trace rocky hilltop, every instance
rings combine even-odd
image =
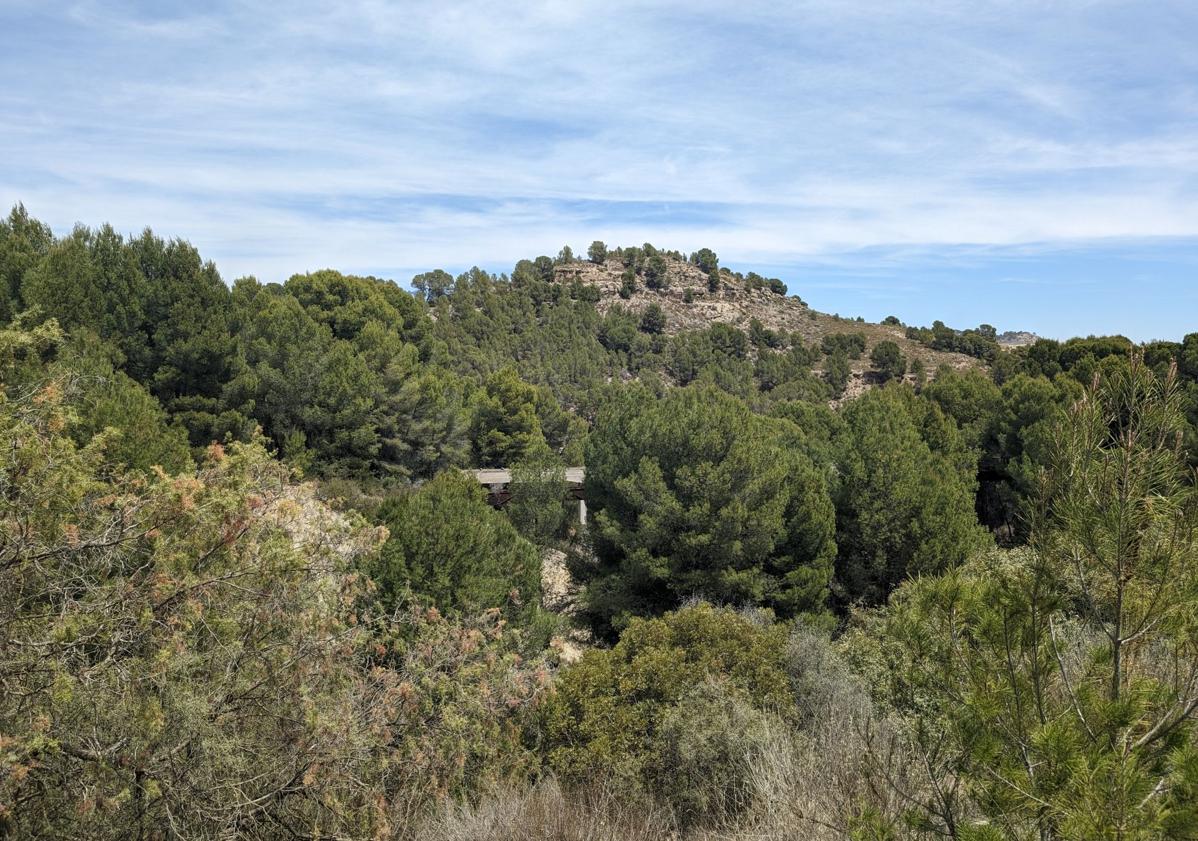
[[[794,294],[781,294],[760,283],[761,278],[748,278],[723,268],[719,269],[719,290],[709,292],[709,275],[702,268],[685,260],[666,255],[665,283],[658,288],[649,288],[640,276],[631,292],[624,284],[625,265],[613,256],[601,263],[577,261],[556,265],[554,278],[561,283],[576,282],[598,288],[600,297],[596,307],[603,313],[618,305],[638,314],[654,303],[660,306],[666,317],[665,332],[670,334],[707,327],[718,322],[747,331],[755,318],[766,328],[800,335],[805,343],[818,345],[824,336],[842,333],[863,333],[867,348],[859,359],[851,360],[854,376],[845,395],[850,396],[867,386],[870,350],[880,341],[894,341],[908,360],[921,360],[930,377],[941,364],[960,369],[979,366],[979,360],[964,354],[934,350],[907,337],[903,324],[877,324],[815,311]]]
[[[997,341],[1003,348],[1013,348],[1031,345],[1040,339],[1038,335],[1034,333],[1026,331],[1007,331],[997,335]]]

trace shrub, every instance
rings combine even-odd
[[[379,667],[371,671],[376,691],[392,704],[387,717],[378,723],[388,747],[390,808],[401,817],[421,810],[439,799],[450,797],[468,800],[496,787],[523,783],[539,769],[540,757],[523,743],[524,717],[548,690],[552,673],[542,656],[528,657],[525,636],[508,626],[497,609],[455,619],[444,616],[440,611],[411,602],[400,607],[381,624],[373,641]]]
[[[662,290],[668,287],[668,272],[666,260],[659,253],[655,253],[646,259],[644,270],[647,288],[658,290]]]
[[[821,350],[825,355],[830,356],[838,352],[842,353],[850,359],[858,359],[865,350],[866,342],[865,335],[861,333],[837,333],[824,336],[821,342]]]
[[[892,341],[887,340],[878,343],[871,352],[870,359],[874,369],[882,382],[900,378],[906,373],[907,365],[906,357],[900,351],[897,344]]]
[[[61,402],[66,383],[60,378],[35,391],[0,394],[0,432],[7,456],[0,468],[0,544],[5,548],[0,570],[0,670],[5,685],[0,694],[0,836],[22,838],[150,838],[168,826],[177,837],[214,838],[236,828],[245,839],[298,835],[318,825],[334,836],[373,832],[367,787],[373,761],[367,731],[374,698],[361,695],[356,655],[363,636],[347,610],[361,595],[356,576],[345,574],[355,555],[372,547],[375,535],[352,518],[321,517],[321,507],[287,484],[287,471],[258,444],[213,445],[193,472],[128,475],[104,461],[104,432],[79,448],[65,432],[71,410]],[[246,806],[257,798],[272,805],[262,814]],[[304,797],[285,796],[302,787]]]
[[[718,256],[711,249],[703,248],[691,255],[691,262],[706,273],[710,273],[718,269]]]
[[[791,691],[785,667],[786,629],[778,625],[762,625],[735,611],[699,604],[650,620],[633,620],[613,649],[588,651],[581,660],[564,670],[542,713],[549,765],[568,783],[581,784],[596,777],[621,782],[631,794],[641,789],[671,805],[682,823],[708,822],[729,815],[744,806],[744,771],[764,730],[765,712],[787,709]]]
[[[841,350],[837,350],[830,354],[824,367],[824,375],[825,379],[833,391],[834,396],[839,397],[843,394],[852,375],[852,371],[847,355]]]
[[[643,312],[640,319],[639,328],[642,332],[653,334],[659,334],[663,332],[666,325],[666,317],[661,307],[656,303],[651,303]]]
[[[471,475],[448,470],[416,490],[386,500],[377,512],[378,519],[391,533],[379,554],[370,560],[366,569],[379,586],[383,602],[390,606],[402,601],[409,590],[446,610],[480,611],[513,603],[527,611],[535,609],[539,596],[539,558],[534,546],[520,536],[508,519],[484,502],[484,491]]]
[[[638,287],[637,280],[637,274],[635,270],[631,268],[627,268],[622,272],[621,279],[620,295],[626,299],[636,292]]]
[[[752,802],[751,773],[765,751],[770,731],[770,715],[754,707],[745,695],[717,680],[709,679],[688,692],[662,715],[655,741],[655,749],[647,767],[650,789],[670,808],[679,826],[726,823],[748,809]]]

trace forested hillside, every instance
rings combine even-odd
[[[0,838],[813,839],[1198,838],[1198,493],[1198,333],[1140,346],[1120,336],[1002,341],[995,328],[876,324],[815,312],[779,280],[723,268],[710,248],[686,255],[645,244],[522,260],[508,273],[426,271],[409,284],[321,269],[274,283],[225,278],[189,242],[98,227],[55,233],[17,206],[0,226]],[[510,500],[496,508],[467,468],[510,467]],[[564,557],[570,598],[547,601],[541,564]],[[588,522],[579,522],[562,470],[584,465]]]

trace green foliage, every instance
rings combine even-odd
[[[411,286],[425,297],[428,302],[432,303],[450,292],[453,287],[454,277],[440,268],[432,271],[415,275],[412,279]]]
[[[314,321],[327,327],[335,338],[347,341],[379,367],[384,363],[377,359],[379,353],[399,353],[405,343],[416,347],[422,359],[428,359],[429,326],[425,310],[419,301],[393,283],[375,278],[345,275],[332,269],[290,277],[283,288],[301,304]]]
[[[600,317],[592,301],[566,296],[567,287],[559,283],[546,282],[536,278],[508,281],[475,269],[458,278],[453,293],[437,302],[432,329],[437,347],[444,348],[444,365],[464,377],[478,381],[503,368],[517,363],[522,380],[551,390],[558,401],[574,406],[609,376],[618,364],[599,340]]]
[[[651,334],[660,334],[664,331],[666,324],[666,315],[658,303],[651,303],[642,313],[639,325],[639,329],[643,332]]]
[[[751,318],[748,337],[751,344],[758,348],[781,348],[785,341],[782,334],[766,328],[758,318]]]
[[[841,349],[836,349],[827,359],[824,365],[824,377],[834,396],[838,397],[842,396],[852,375],[852,371],[848,355]]]
[[[976,458],[965,448],[955,427],[937,408],[920,400],[907,388],[893,386],[870,391],[847,405],[842,413],[847,428],[838,460],[839,486],[836,491],[838,556],[836,566],[841,598],[879,604],[907,575],[936,573],[960,562],[986,543],[987,538],[978,526],[973,508],[976,483]]]
[[[52,243],[43,259],[25,273],[20,294],[26,306],[35,308],[46,317],[54,317],[65,330],[86,329],[115,344],[132,364],[143,364],[146,351],[144,335],[141,331],[145,313],[146,282],[133,256],[126,248],[122,237],[107,225],[94,232],[78,226],[70,236]]]
[[[918,745],[936,762],[933,773],[962,780],[981,814],[1008,837],[1189,837],[1198,825],[1193,793],[1198,782],[1192,736],[1198,697],[1191,678],[1198,654],[1192,607],[1198,597],[1198,539],[1194,529],[1197,498],[1177,443],[1184,421],[1175,380],[1157,380],[1138,359],[1077,402],[1060,422],[1039,487],[1031,548],[1012,553],[989,553],[946,575],[911,583],[898,590],[879,622],[855,641],[876,665],[881,695],[913,721]],[[933,820],[943,825],[960,814],[963,803],[945,803]]]
[[[380,379],[348,340],[335,338],[331,327],[313,320],[297,298],[243,280],[234,289],[234,305],[240,327],[239,340],[246,369],[227,387],[226,398],[245,406],[284,455],[303,468],[314,458],[343,472],[368,472],[377,468],[381,445],[377,432],[382,412]]]
[[[823,611],[833,554],[833,513],[824,478],[794,444],[795,430],[790,424],[753,415],[741,402],[708,387],[674,390],[658,401],[641,391],[619,395],[601,411],[586,448],[588,505],[594,513],[592,533],[598,564],[581,572],[588,581],[586,600],[588,613],[601,631],[624,625],[631,615],[649,615],[670,609],[694,594],[723,603],[768,605],[784,615]]]
[[[780,279],[774,278],[766,278],[750,271],[744,278],[745,287],[750,290],[765,289],[775,294],[784,296],[787,291],[787,287]]]
[[[520,533],[535,545],[544,547],[558,537],[566,521],[566,499],[567,489],[564,464],[544,445],[533,449],[511,467],[510,497],[503,510]]]
[[[388,529],[390,535],[378,555],[370,560],[366,570],[378,585],[382,602],[390,607],[402,601],[409,592],[444,609],[470,614],[491,608],[510,606],[519,615],[530,616],[539,605],[540,565],[537,549],[520,535],[509,520],[486,503],[483,489],[470,475],[448,470],[415,490],[388,498],[376,512],[376,519]]]
[[[717,271],[719,263],[717,254],[708,248],[702,248],[691,255],[690,261],[706,274],[710,274]]]
[[[884,340],[875,345],[869,356],[874,370],[883,383],[895,379],[900,379],[905,375],[907,368],[907,359],[901,352],[897,344],[892,341]]]
[[[769,392],[773,396],[788,399],[802,399],[819,400],[827,398],[827,387],[816,379],[811,373],[807,357],[800,348],[799,352],[760,352],[753,370],[761,392]]]
[[[658,290],[664,290],[669,286],[668,271],[668,266],[662,254],[655,253],[646,259],[644,267],[644,273],[646,285],[649,289]]]
[[[110,462],[142,473],[158,467],[174,474],[192,467],[187,434],[182,427],[171,424],[160,404],[138,383],[114,367],[101,349],[79,347],[78,343],[65,352],[54,369],[70,383],[73,393],[67,396],[76,416],[68,429],[78,445],[83,446],[102,433],[106,434],[105,455]]]
[[[906,333],[908,338],[917,341],[936,350],[957,352],[989,361],[994,359],[1001,353],[997,341],[995,328],[989,325],[980,325],[977,329],[957,330],[947,327],[943,322],[936,320],[931,328],[908,327]]]
[[[790,698],[790,684],[784,665],[787,632],[779,625],[762,626],[732,611],[699,604],[652,620],[633,620],[612,649],[589,650],[582,659],[563,672],[542,713],[548,763],[565,781],[579,783],[598,777],[621,784],[630,794],[643,789],[672,806],[681,824],[712,823],[733,816],[746,805],[748,766],[762,738],[767,711],[785,708]]]
[[[250,425],[245,413],[248,409],[225,392],[228,385],[243,370],[232,320],[232,297],[212,262],[204,262],[194,247],[180,240],[164,241],[147,230],[128,244],[146,281],[145,328],[149,343],[149,355],[143,366],[130,368],[130,374],[148,387],[171,417],[187,429],[191,443],[195,447],[243,434]]]
[[[668,811],[670,828],[780,835],[812,822],[847,837],[1183,838],[1195,835],[1198,556],[1193,466],[1198,463],[1198,334],[1138,347],[1119,335],[1048,341],[1000,353],[994,327],[909,329],[911,339],[988,362],[974,369],[910,367],[921,390],[891,384],[840,403],[865,335],[840,332],[814,346],[752,318],[747,333],[724,323],[665,336],[664,294],[634,313],[580,280],[571,250],[518,262],[511,274],[427,272],[413,279],[414,296],[388,281],[322,269],[273,285],[242,278],[231,289],[188,242],[81,227],[59,239],[17,205],[0,226],[0,666],[0,835],[19,837],[419,837],[429,811],[471,810],[483,790],[522,787],[548,769],[573,785],[611,780],[622,805]],[[555,622],[539,609],[540,546],[566,539],[563,465],[581,464],[589,420],[596,421],[586,454],[591,522],[571,559],[585,619],[615,649],[589,651],[549,697],[552,662],[537,651]],[[850,625],[843,640],[799,645],[765,617],[699,606],[666,614],[695,596],[831,622],[829,605]],[[587,257],[624,265],[620,294],[631,299],[639,279],[660,290],[684,256],[650,246],[611,250],[596,241]],[[787,292],[779,279],[729,273],[706,248],[689,256],[714,295],[733,277],[748,291]],[[365,529],[350,510],[333,515],[265,446],[320,480],[320,494],[378,514],[390,531]],[[499,513],[458,465],[511,467],[511,499]],[[849,652],[882,704],[876,719],[844,670],[814,666],[836,648]],[[904,376],[899,346],[883,340],[869,356],[881,380]],[[796,772],[823,804],[813,813],[795,790],[768,792]],[[1018,552],[989,551],[978,518],[1005,544],[1029,543]]]
[[[181,836],[212,837],[235,825],[243,838],[270,838],[282,831],[355,834],[371,828],[368,788],[376,757],[367,722],[375,720],[354,661],[357,638],[344,608],[358,597],[353,578],[343,575],[345,556],[328,547],[342,545],[350,556],[369,546],[369,536],[326,522],[320,541],[302,540],[286,531],[301,509],[289,496],[284,472],[258,445],[213,448],[195,474],[126,476],[105,460],[105,434],[80,447],[65,434],[72,412],[60,402],[68,384],[52,380],[33,393],[9,392],[0,398],[0,428],[7,456],[1,468],[0,532],[4,561],[0,566],[0,668],[7,688],[1,694],[0,827],[16,837],[82,837],[102,839],[148,837],[168,825]]]
[[[375,793],[387,799],[393,833],[404,829],[430,805],[452,800],[468,803],[488,791],[520,784],[540,769],[540,757],[524,743],[524,719],[548,690],[551,674],[544,656],[528,656],[527,639],[520,629],[508,624],[497,609],[466,617],[448,618],[439,611],[410,601],[376,624],[370,639],[373,681],[370,689],[389,701],[376,718],[377,738],[389,740],[381,758],[386,780],[372,781]]]
[[[114,358],[120,358],[120,351],[99,341],[93,334],[78,334],[68,342],[53,319],[30,333],[19,325],[0,329],[0,356],[5,358],[0,380],[9,391],[26,396],[48,387],[52,389],[64,412],[66,431],[78,447],[85,447],[94,441],[102,448],[105,461],[113,467],[145,473],[159,467],[173,473],[192,467],[185,430],[170,423],[160,405],[142,386],[114,367]]]
[[[7,218],[0,220],[0,323],[10,321],[26,308],[22,293],[23,279],[26,273],[42,259],[50,249],[53,239],[49,227],[30,217],[22,204],[18,204],[12,208]]]
[[[429,370],[397,377],[395,368],[389,367],[383,382],[389,386],[383,402],[384,415],[380,430],[382,448],[380,457],[394,472],[413,480],[427,479],[448,468],[464,466],[469,458],[468,423],[465,393],[466,385],[456,376],[443,371]]]
[[[553,451],[571,458],[576,454],[580,423],[566,415],[548,391],[521,381],[513,368],[505,368],[486,378],[483,388],[475,395],[471,433],[477,465],[488,467],[501,467],[517,462],[534,448],[547,443]]]
[[[697,380],[704,371],[715,369],[733,370],[739,376],[744,368],[735,364],[744,361],[748,353],[748,340],[744,333],[729,325],[716,323],[705,330],[681,332],[672,337],[666,351],[666,369],[682,386]]]
[[[851,359],[859,359],[864,351],[866,344],[866,339],[864,333],[836,333],[825,335],[821,341],[821,351],[828,356],[841,353]]]
[[[618,293],[622,299],[627,300],[636,292],[637,287],[635,274],[630,270],[626,270],[623,275]]]
[[[921,359],[917,358],[911,361],[910,367],[910,371],[917,387],[921,387],[925,385],[927,381],[927,371],[924,363]]]
[[[976,449],[986,449],[996,433],[992,426],[1000,415],[1003,401],[1002,392],[983,372],[975,369],[961,371],[943,365],[936,373],[936,378],[920,391],[922,396],[936,404],[944,414],[956,422],[965,443]]]

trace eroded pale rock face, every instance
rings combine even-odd
[[[566,554],[556,549],[546,549],[542,557],[541,574],[542,605],[545,609],[558,613],[568,614],[573,613],[578,589],[571,577],[566,564]]]
[[[315,483],[309,483],[283,486],[278,496],[266,502],[263,516],[288,534],[295,545],[317,564],[330,562],[334,557],[345,563],[377,549],[387,538],[386,527],[370,527],[335,510],[318,498]]]
[[[870,368],[869,352],[879,341],[894,341],[909,361],[920,359],[930,377],[942,365],[963,369],[980,366],[980,361],[963,354],[933,350],[907,338],[905,327],[857,321],[815,311],[793,295],[781,296],[766,289],[751,289],[730,273],[722,273],[721,289],[716,292],[708,292],[708,277],[701,269],[687,262],[667,257],[667,288],[655,290],[646,288],[643,278],[638,278],[636,291],[626,300],[619,296],[625,266],[613,257],[601,264],[580,261],[555,267],[555,280],[566,285],[575,282],[596,287],[601,295],[595,307],[602,314],[618,306],[640,315],[650,304],[657,303],[666,315],[665,333],[670,335],[722,323],[747,331],[752,320],[757,319],[765,328],[799,335],[805,343],[818,345],[825,335],[860,332],[866,336],[866,349],[860,359],[849,361],[854,374],[864,375]],[[868,378],[857,384],[861,391],[869,387]],[[802,296],[802,288],[788,290]]]
[[[1007,331],[998,335],[997,340],[1000,346],[1008,348],[1015,348],[1033,344],[1041,338],[1037,334],[1026,331]]]
[[[545,550],[542,556],[541,576],[542,606],[547,610],[569,617],[576,613],[579,588],[570,575],[567,565],[567,554],[551,548]],[[574,628],[563,638],[555,638],[552,642],[562,663],[571,663],[578,659],[593,642],[593,637],[587,629]]]

